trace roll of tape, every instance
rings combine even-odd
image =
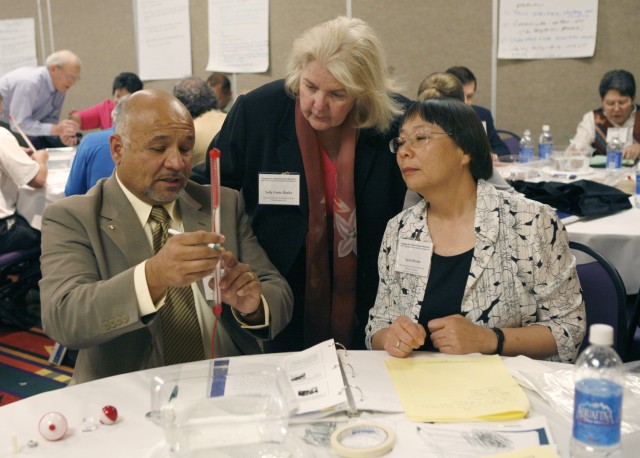
[[[332,435],[331,440],[331,446],[334,452],[340,456],[346,458],[372,458],[381,456],[389,452],[393,447],[395,440],[395,433],[388,427],[380,424],[370,423],[360,423],[347,425],[337,429]]]

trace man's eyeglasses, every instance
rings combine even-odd
[[[389,144],[389,148],[392,153],[396,154],[401,146],[408,142],[413,148],[418,148],[422,147],[427,144],[429,140],[432,135],[451,135],[451,133],[445,132],[434,132],[418,130],[405,137],[397,137],[392,139]]]

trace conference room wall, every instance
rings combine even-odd
[[[597,50],[592,58],[537,60],[497,60],[496,126],[519,132],[529,127],[537,135],[542,124],[550,124],[558,143],[565,141],[565,134],[572,135],[584,112],[600,105],[597,87],[602,74],[613,68],[626,68],[640,78],[640,62],[636,56],[640,32],[633,19],[637,7],[636,0],[599,0]],[[455,65],[466,65],[474,71],[479,81],[476,103],[491,107],[492,46],[492,0],[352,0],[352,15],[366,20],[378,34],[387,53],[390,70],[402,84],[402,94],[414,98],[419,82],[428,74]],[[73,49],[83,60],[82,80],[69,93],[62,112],[88,107],[109,96],[114,75],[123,71],[137,71],[133,0],[50,0],[55,49]],[[237,90],[246,91],[283,76],[293,40],[308,27],[346,13],[346,0],[270,0],[270,68],[265,74],[237,74]],[[205,70],[208,58],[207,0],[190,0],[193,74],[205,78],[210,74]],[[37,1],[44,7],[44,54],[40,48],[40,31],[36,30],[36,43],[40,64],[51,51],[45,0],[0,0],[1,19],[33,17],[37,20]],[[145,81],[145,87],[170,90],[177,80]]]

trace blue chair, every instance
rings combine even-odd
[[[580,349],[581,352],[588,344],[588,329],[591,324],[598,323],[611,325],[614,330],[614,347],[624,361],[627,356],[627,309],[626,290],[623,282],[617,270],[607,259],[591,248],[578,242],[570,241],[569,246],[573,250],[584,254],[576,256],[578,260],[577,271],[586,308],[587,322],[587,333]],[[580,260],[587,258],[586,263]]]
[[[520,136],[513,132],[508,130],[500,129],[496,129],[496,131],[508,148],[512,156],[519,155],[519,148]]]

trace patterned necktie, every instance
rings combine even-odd
[[[167,289],[165,304],[160,310],[162,328],[165,363],[169,365],[200,360],[204,360],[204,351],[199,323],[195,307],[195,303],[191,286],[187,285],[183,287],[171,287]],[[156,224],[152,231],[154,252],[157,253],[167,240],[168,234],[168,221],[169,215],[163,206],[153,206],[150,217]]]

